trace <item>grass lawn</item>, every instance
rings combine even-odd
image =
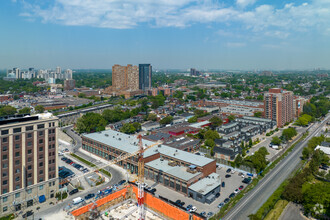
[[[279,219],[280,216],[285,208],[289,202],[285,200],[279,200],[275,205],[275,207],[266,215],[265,220]]]

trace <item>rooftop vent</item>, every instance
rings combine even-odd
[[[117,139],[121,141],[121,138],[119,138]]]
[[[104,135],[107,137],[110,135],[106,134]]]

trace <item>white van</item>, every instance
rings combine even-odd
[[[76,197],[78,198],[73,199],[73,205],[76,205],[84,201],[81,197]]]

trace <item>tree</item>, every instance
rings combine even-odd
[[[173,117],[171,116],[166,116],[166,117],[160,120],[159,123],[162,125],[170,124],[173,120]]]
[[[306,147],[305,147],[302,152],[302,159],[308,159],[312,153],[313,152],[310,148]]]
[[[196,123],[197,121],[197,116],[194,116],[188,119],[189,124],[190,123]]]
[[[213,139],[211,140],[219,139],[220,137],[219,133],[213,130],[209,130],[205,132],[204,137],[206,139]]]
[[[297,136],[297,132],[295,128],[293,127],[285,129],[282,131],[282,134],[283,138],[287,141],[292,139],[292,136],[293,138],[296,134]]]
[[[121,127],[120,131],[127,134],[132,134],[136,132],[136,130],[135,126],[132,126],[134,125],[130,123],[126,123]]]
[[[211,128],[214,129],[219,126],[221,126],[223,122],[222,122],[221,118],[220,118],[216,116],[212,117],[209,121],[211,122]]]
[[[184,95],[182,91],[177,90],[177,91],[174,92],[173,95],[174,98],[182,99],[183,95]]]
[[[278,136],[273,136],[275,137],[272,137],[271,143],[275,145],[280,145],[282,141],[281,140]]]
[[[238,167],[242,164],[243,160],[242,156],[239,154],[238,154],[235,159],[234,162],[236,166],[237,167]]]
[[[81,98],[86,98],[86,94],[82,93],[79,93],[78,97]]]
[[[107,125],[107,122],[100,114],[96,113],[88,112],[90,113],[87,113],[77,120],[76,127],[77,131],[80,133],[85,133],[96,132],[100,131],[105,130],[105,126]]]
[[[145,98],[144,97],[141,101],[141,111],[146,112],[147,112],[148,108],[149,108],[148,104],[148,100]]]
[[[312,116],[305,114],[304,114],[300,117],[299,117],[295,123],[296,125],[301,126],[307,126],[309,122],[311,122],[313,120]]]
[[[5,116],[12,115],[16,114],[16,108],[15,108],[11,106],[7,105],[8,106],[0,106],[0,116]]]
[[[160,102],[156,99],[152,101],[152,105],[151,108],[156,109],[160,106],[159,103]]]
[[[19,110],[19,114],[30,114],[30,110],[31,111],[29,107],[24,107],[24,108]]]
[[[141,124],[139,122],[135,122],[131,125],[133,125],[136,130],[136,131],[140,131],[141,129]]]
[[[249,139],[249,147],[251,148],[253,144],[252,141],[252,139]]]
[[[232,115],[232,114],[228,116],[228,119],[230,122],[235,120],[236,119],[235,115]]]
[[[262,112],[255,112],[254,114],[254,118],[255,117],[261,118],[262,116]]]
[[[38,106],[35,106],[35,111],[38,113],[43,113],[45,109],[44,106],[40,105],[36,105]]]
[[[205,145],[211,147],[212,149],[215,145],[215,143],[213,139],[206,139],[205,141]]]
[[[325,212],[329,212],[330,208],[330,202],[329,204],[330,198],[330,183],[326,182],[318,182],[320,183],[310,184],[308,189],[304,192],[303,197],[304,204],[303,202],[304,208],[306,213],[311,213],[312,216],[317,218],[318,219],[323,219],[322,217],[322,213],[325,214]],[[322,205],[324,210],[320,210],[313,208],[316,207],[316,204]]]
[[[157,119],[157,115],[156,114],[152,114],[152,113],[148,115],[147,120],[152,121],[156,121]]]

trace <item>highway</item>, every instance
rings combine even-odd
[[[223,219],[228,220],[243,220],[247,219],[250,214],[256,213],[259,208],[266,202],[269,197],[280,185],[284,180],[288,178],[293,171],[299,166],[302,149],[306,146],[309,139],[320,134],[321,129],[326,123],[330,119],[328,114],[325,119],[321,122],[316,122],[309,130],[309,135],[301,142],[297,144],[293,151],[288,154],[283,160],[260,181],[255,188],[248,193],[238,202],[234,208],[231,209]]]

